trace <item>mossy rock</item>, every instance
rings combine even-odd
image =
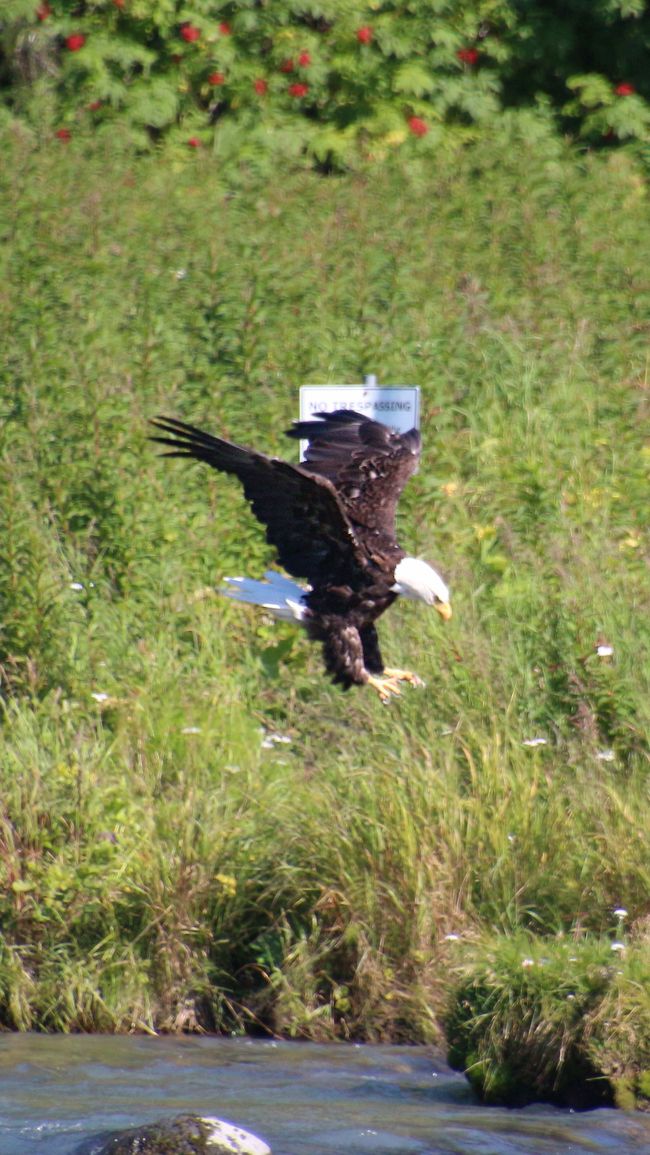
[[[78,1151],[78,1155],[145,1155],[191,1155],[270,1155],[270,1149],[262,1140],[238,1127],[215,1118],[186,1115],[182,1115],[175,1118],[101,1137],[84,1144]]]
[[[111,1138],[102,1150],[102,1155],[135,1155],[144,1150],[154,1155],[207,1155],[208,1149],[209,1125],[199,1117],[182,1116],[170,1121],[164,1121],[130,1131]]]

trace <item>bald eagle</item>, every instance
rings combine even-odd
[[[263,606],[302,623],[309,637],[322,644],[325,666],[333,681],[346,689],[356,684],[373,686],[383,703],[400,694],[400,682],[422,684],[411,671],[384,667],[374,623],[400,594],[434,607],[444,620],[451,616],[449,592],[441,576],[426,562],[406,555],[396,541],[395,515],[399,496],[419,461],[420,439],[417,429],[401,434],[352,410],[340,409],[330,413],[316,413],[313,420],[295,422],[286,435],[309,442],[303,464],[295,465],[214,436],[174,418],[158,417],[151,422],[166,435],[151,438],[167,447],[165,456],[197,459],[238,478],[256,517],[266,528],[267,541],[275,547],[280,564],[294,577],[305,579],[308,585],[300,587],[279,574],[268,572],[266,584],[243,578],[231,579],[230,596]]]

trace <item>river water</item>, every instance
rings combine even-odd
[[[452,1072],[426,1048],[307,1044],[236,1039],[7,1035],[0,1035],[0,1155],[71,1155],[84,1139],[102,1131],[124,1128],[185,1112],[213,1115],[232,1121],[265,1139],[275,1155],[558,1155],[598,1153],[650,1155],[650,1117],[606,1109],[580,1113],[540,1106],[511,1111],[477,1105],[463,1077]]]

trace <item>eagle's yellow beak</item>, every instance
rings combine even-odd
[[[442,618],[447,622],[452,616],[452,608],[449,602],[435,602],[435,608]]]

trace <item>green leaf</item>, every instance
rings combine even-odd
[[[569,77],[566,82],[568,88],[576,92],[582,104],[591,108],[612,103],[614,96],[611,85],[607,79],[600,75],[591,73],[592,74],[577,75]]]
[[[421,96],[432,91],[436,88],[438,80],[432,71],[416,61],[410,61],[399,66],[393,79],[393,91],[410,95]]]
[[[148,81],[143,81],[129,90],[128,110],[130,117],[138,124],[151,126],[155,128],[163,128],[175,121],[179,105],[179,99],[177,91],[173,83],[161,78],[154,78]]]

